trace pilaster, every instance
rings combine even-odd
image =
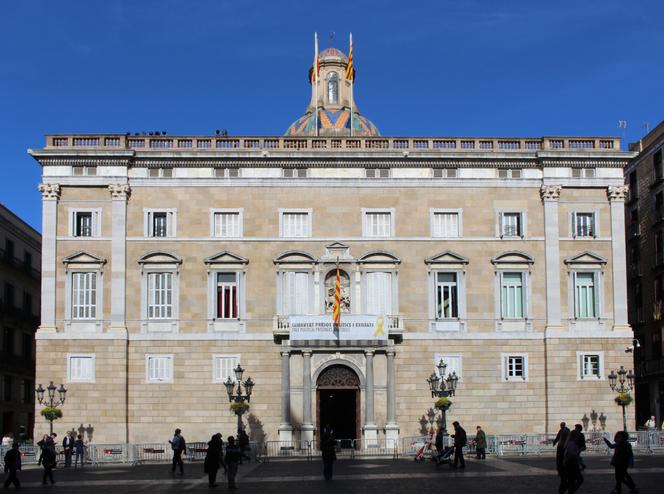
[[[389,347],[386,353],[387,361],[387,409],[386,418],[385,435],[388,447],[397,444],[399,433],[399,427],[396,421],[396,400],[395,365],[395,350]]]
[[[546,308],[547,314],[546,329],[561,330],[561,307],[560,274],[559,229],[559,218],[558,203],[562,186],[558,185],[547,185],[541,187],[540,192],[544,207],[545,237],[545,264],[546,286]]]
[[[61,192],[59,184],[52,184],[40,183],[38,189],[42,195],[42,254],[41,259],[42,263],[41,270],[41,324],[37,332],[41,333],[56,332],[56,273],[57,269],[56,250],[57,226],[57,207]]]
[[[290,351],[282,351],[281,354],[282,359],[281,372],[281,423],[278,430],[279,436],[279,441],[283,443],[285,442],[290,443],[292,440],[292,430],[293,430],[290,419]]]
[[[112,237],[111,274],[111,320],[110,331],[126,332],[126,258],[126,217],[127,203],[130,193],[130,186],[126,184],[110,184],[108,188],[112,198],[111,232]]]
[[[376,444],[377,440],[377,428],[375,423],[374,402],[374,365],[373,361],[374,357],[374,351],[369,350],[365,352],[366,369],[365,370],[366,385],[365,390],[365,416],[364,431],[365,447]]]
[[[607,196],[610,204],[611,220],[611,243],[612,257],[611,262],[613,286],[613,308],[614,330],[629,330],[627,314],[626,250],[625,243],[624,203],[629,187],[625,185],[623,186],[612,186],[607,188]]]
[[[312,420],[312,389],[311,366],[311,360],[312,350],[303,350],[303,357],[303,421],[301,431],[301,441],[312,441],[314,437],[314,426]]]

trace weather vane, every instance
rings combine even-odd
[[[336,32],[332,31],[331,31],[328,36],[328,40],[327,40],[329,45],[332,46],[333,40],[336,35]]]

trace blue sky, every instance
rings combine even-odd
[[[0,179],[0,201],[40,230],[41,200],[36,188],[41,170],[25,150],[44,146],[43,133],[165,131],[174,134],[210,134],[223,127],[235,135],[279,135],[305,110],[310,94],[306,77],[313,53],[313,31],[318,31],[323,49],[331,32],[335,32],[334,45],[347,51],[348,33],[353,32],[357,77],[355,95],[361,112],[375,122],[383,135],[541,136],[546,135],[623,135],[617,120],[627,120],[626,141],[636,141],[644,132],[644,121],[653,127],[664,118],[662,45],[664,40],[664,3],[658,0],[577,0],[573,1],[501,0],[374,1],[364,0],[323,2],[253,0],[0,0]]]

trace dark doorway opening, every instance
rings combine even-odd
[[[319,417],[319,430],[322,431],[327,425],[331,426],[335,438],[340,439],[357,439],[357,420],[358,390],[348,389],[319,389],[318,393],[320,410]]]

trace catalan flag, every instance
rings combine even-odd
[[[346,75],[345,77],[347,80],[354,81],[355,75],[355,71],[353,63],[353,59],[352,36],[352,32],[350,35],[350,46],[349,50],[348,61],[346,71]]]
[[[340,287],[340,273],[338,265],[337,267],[336,274],[334,302],[333,317],[334,326],[338,327],[340,323],[340,302],[341,298]]]
[[[315,33],[315,52],[314,59],[311,70],[310,75],[310,81],[312,85],[317,83],[319,77],[320,71],[320,64],[318,52],[318,44],[317,33]]]

